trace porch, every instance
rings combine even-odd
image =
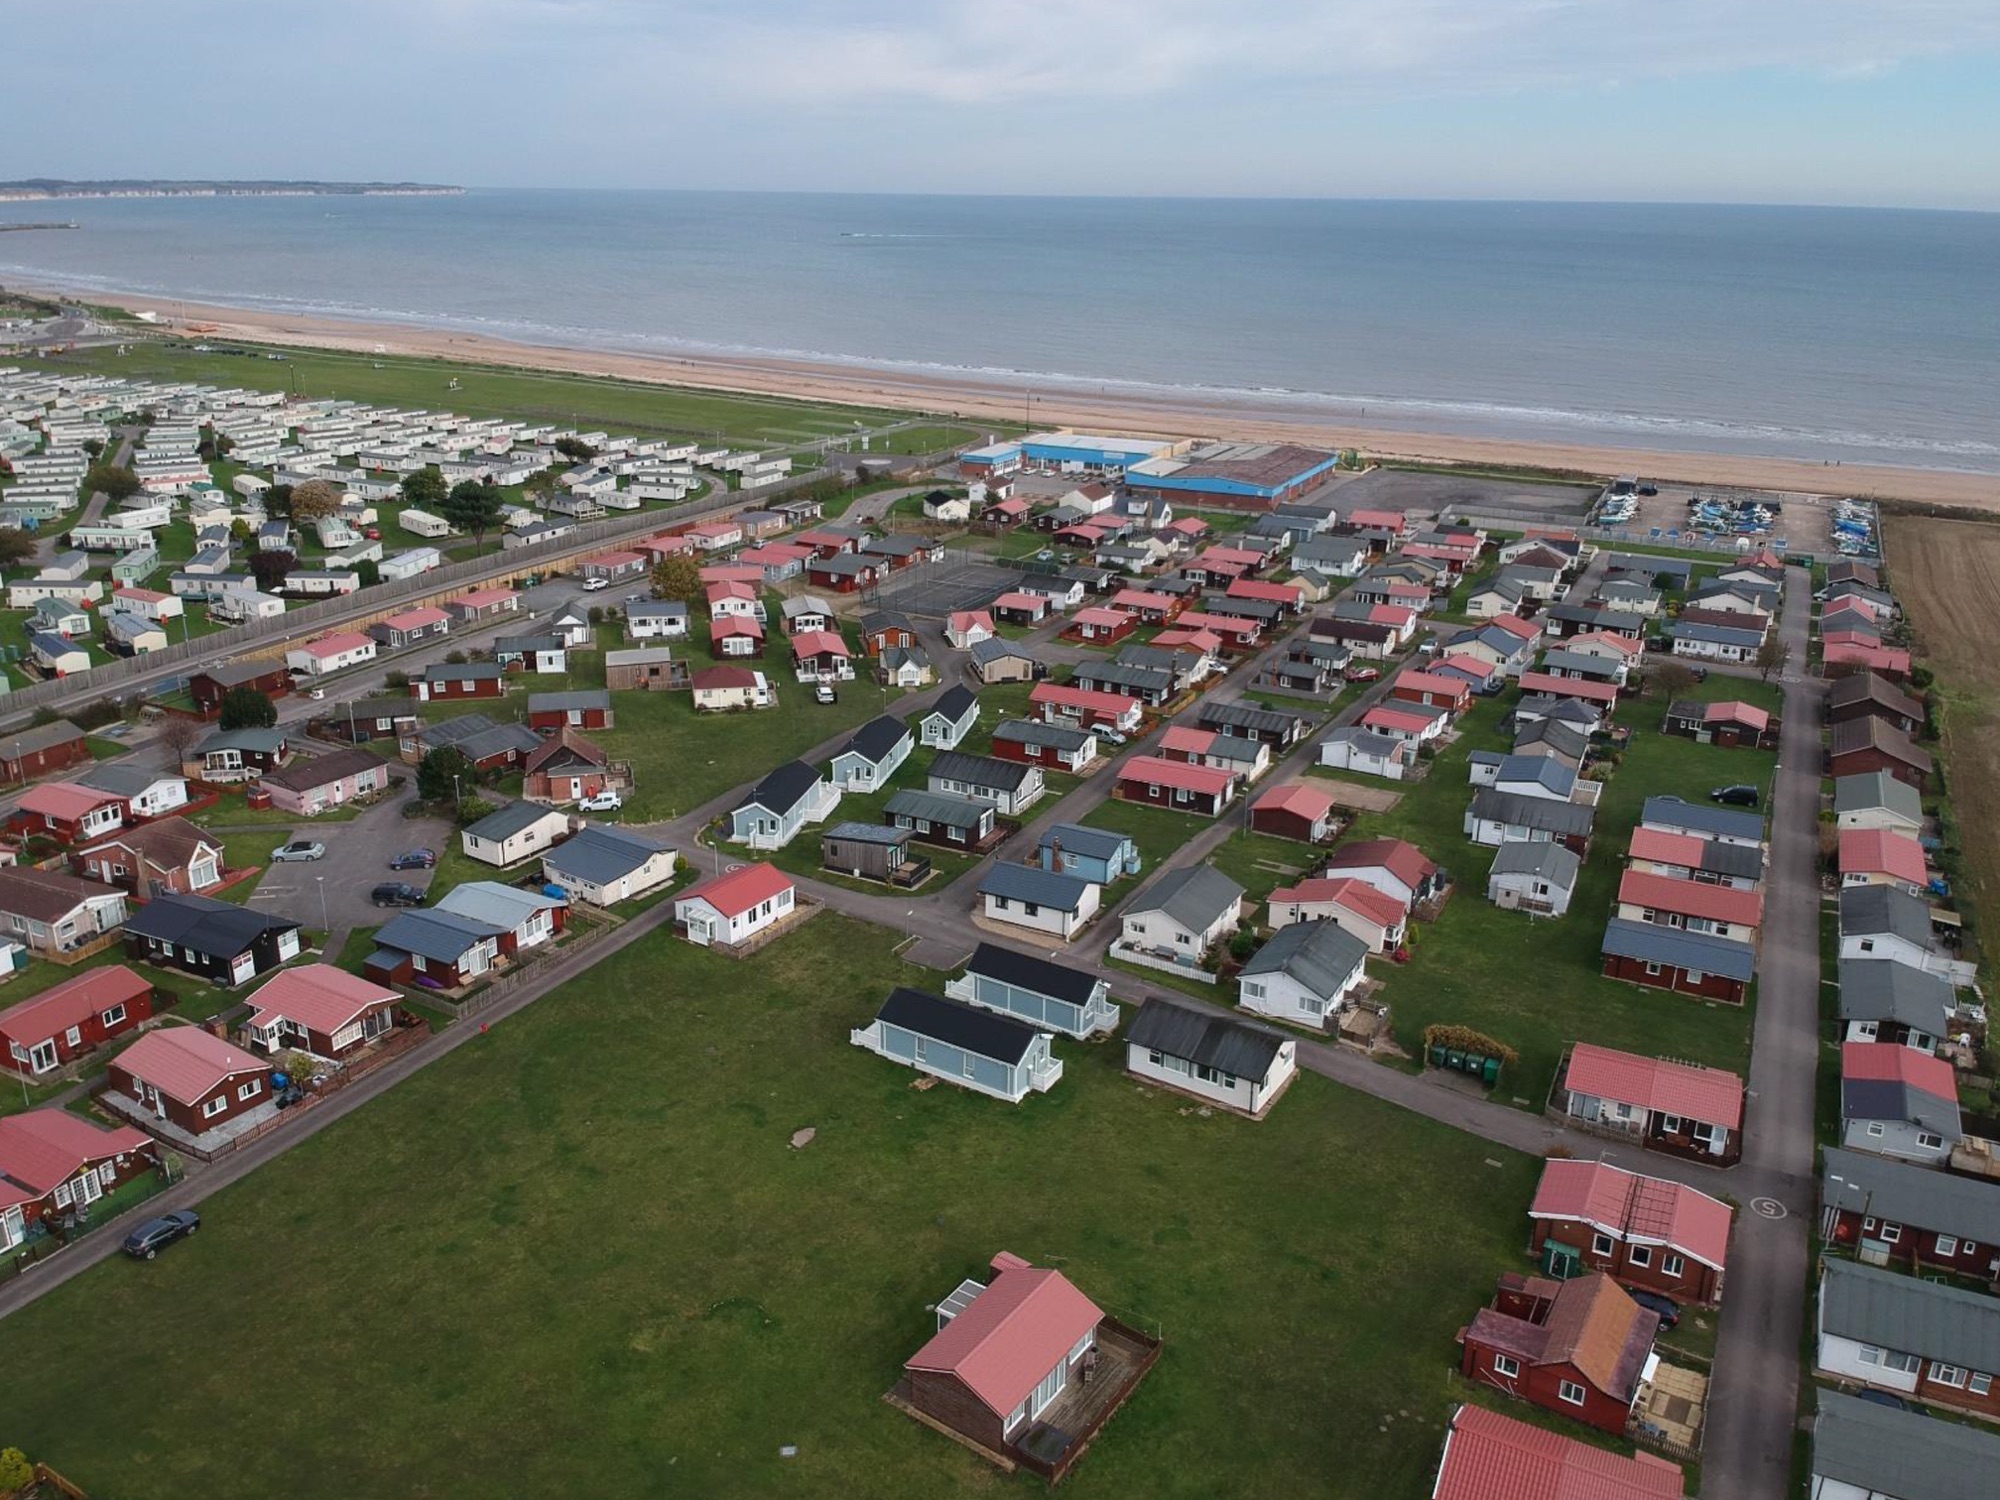
[[[1039,1474],[1053,1484],[1062,1480],[1160,1357],[1161,1343],[1108,1316],[1098,1325],[1096,1347],[1063,1390],[1015,1441],[1008,1444],[1009,1455],[1022,1467]]]

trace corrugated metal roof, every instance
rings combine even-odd
[[[1712,974],[1747,984],[1755,975],[1755,949],[1748,943],[1637,921],[1614,918],[1608,922],[1600,951],[1613,956]]]
[[[1196,1064],[1216,1068],[1241,1078],[1262,1079],[1289,1039],[1271,1027],[1198,1009],[1191,1005],[1156,996],[1146,1000],[1128,1027],[1127,1042]]]
[[[1895,1272],[1830,1258],[1825,1264],[1820,1291],[1822,1327],[1829,1334],[1982,1371],[2000,1371],[2000,1298],[1966,1291]]]
[[[1990,1500],[2000,1468],[2000,1435],[1969,1424],[1942,1421],[1921,1412],[1899,1410],[1821,1388],[1813,1431],[1812,1472],[1819,1478],[1874,1494],[1899,1496],[1911,1500]]]
[[[1281,972],[1324,1000],[1341,993],[1369,952],[1367,942],[1331,921],[1320,920],[1291,924],[1279,929],[1244,966],[1240,973],[1246,978]]]

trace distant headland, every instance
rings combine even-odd
[[[0,201],[96,198],[282,196],[414,196],[463,195],[462,186],[406,182],[328,182],[304,180],[215,180],[115,179],[98,180],[28,179],[0,182]]]

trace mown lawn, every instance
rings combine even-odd
[[[1078,1497],[1206,1497],[1249,1492],[1411,1500],[1426,1494],[1453,1393],[1453,1332],[1484,1300],[1495,1272],[1517,1265],[1536,1163],[1305,1075],[1264,1123],[1198,1115],[1182,1101],[1124,1078],[1119,1048],[1057,1044],[1068,1073],[1054,1092],[1012,1107],[946,1086],[915,1092],[908,1072],[847,1044],[892,983],[939,981],[891,958],[890,935],[825,914],[745,964],[651,937],[207,1202],[203,1234],[152,1264],[104,1263],[9,1320],[10,1345],[63,1349],[62,1359],[6,1361],[0,1380],[10,1439],[97,1494],[264,1496],[278,1473],[291,1495],[885,1496],[1034,1493],[879,1400],[934,1324],[927,1307],[1003,1248],[1061,1267],[1103,1307],[1164,1334],[1166,1356],[1065,1485]],[[173,1371],[108,1423],[98,1418],[107,1370]],[[818,1130],[806,1150],[787,1147],[800,1126]]]
[[[1657,696],[1626,703],[1617,720],[1633,727],[1631,742],[1600,803],[1592,849],[1567,915],[1544,921],[1493,907],[1484,896],[1493,851],[1473,845],[1463,834],[1463,816],[1471,797],[1465,766],[1471,749],[1506,749],[1510,741],[1497,727],[1515,695],[1511,690],[1499,700],[1480,702],[1464,721],[1464,734],[1434,762],[1428,779],[1405,786],[1403,800],[1387,814],[1360,813],[1347,839],[1389,835],[1407,838],[1452,872],[1456,888],[1438,922],[1413,924],[1410,963],[1375,965],[1400,1043],[1415,1054],[1424,1027],[1436,1021],[1476,1026],[1517,1048],[1523,1062],[1503,1077],[1497,1095],[1541,1107],[1566,1043],[1581,1039],[1651,1055],[1667,1055],[1742,1070],[1748,1059],[1752,1014],[1607,980],[1600,973],[1600,947],[1633,829],[1646,796],[1669,793],[1705,803],[1710,787],[1731,781],[1770,782],[1776,756],[1766,752],[1715,749],[1658,733],[1665,705]],[[1709,700],[1734,697],[1775,708],[1779,691],[1763,683],[1717,676],[1692,691]]]

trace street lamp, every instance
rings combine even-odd
[[[322,925],[323,931],[330,932],[330,924],[326,899],[323,874],[315,877],[322,911]]]

